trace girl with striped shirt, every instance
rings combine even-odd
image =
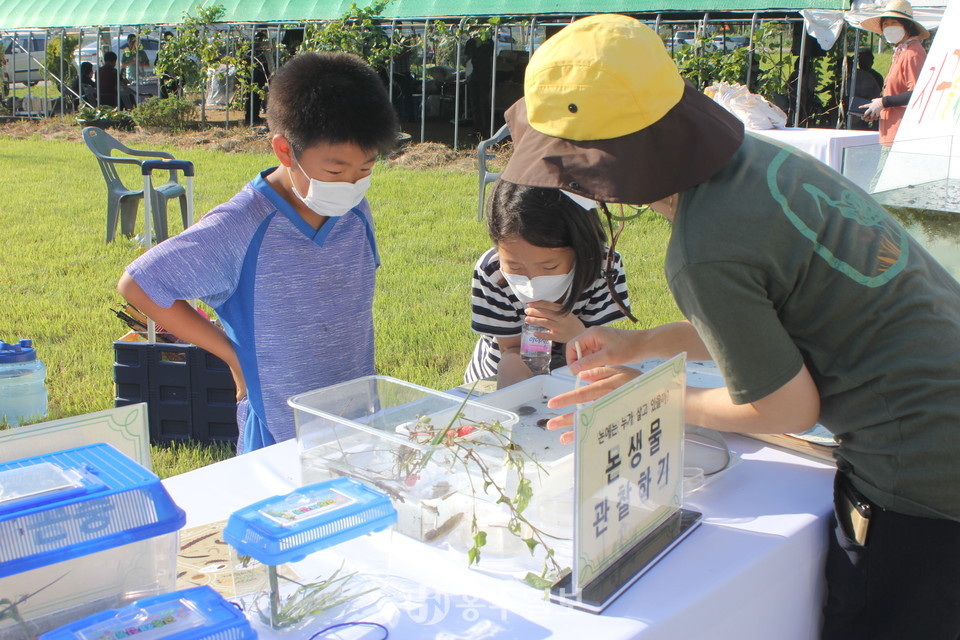
[[[500,180],[495,184],[487,216],[487,228],[494,246],[480,257],[473,272],[471,329],[480,335],[464,377],[466,383],[497,375],[498,389],[531,377],[532,373],[520,357],[520,335],[525,315],[528,322],[542,328],[538,335],[553,342],[551,369],[566,365],[563,345],[590,326],[604,325],[626,316],[629,306],[625,274],[620,255],[605,248],[606,238],[597,212],[592,202],[559,190],[519,185]],[[620,299],[619,305],[611,291]]]

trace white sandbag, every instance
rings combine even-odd
[[[223,63],[216,67],[207,69],[207,77],[205,95],[205,107],[210,108],[224,108],[231,103],[236,93],[235,66]],[[227,89],[229,85],[229,96]]]
[[[784,112],[761,96],[749,92],[748,88],[740,84],[723,82],[716,82],[705,89],[704,93],[726,109],[742,121],[747,129],[761,130],[786,127],[787,117]]]

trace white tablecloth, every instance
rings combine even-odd
[[[813,156],[839,173],[842,169],[843,153],[844,148],[879,144],[879,134],[875,132],[854,130],[803,128],[784,128],[786,129],[751,130],[750,133],[776,140],[792,146]]]
[[[726,437],[740,460],[689,497],[686,506],[704,513],[703,523],[598,617],[546,602],[540,593],[511,578],[487,575],[467,568],[464,556],[429,546],[398,534],[382,533],[357,539],[326,551],[340,553],[348,560],[367,561],[422,585],[423,603],[388,619],[392,638],[493,638],[533,640],[539,638],[654,639],[675,640],[685,638],[784,640],[817,638],[823,589],[822,569],[830,514],[833,468],[738,435]],[[296,443],[290,441],[164,480],[164,484],[187,515],[187,528],[226,518],[234,510],[265,497],[287,493],[300,484]]]

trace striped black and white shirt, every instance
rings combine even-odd
[[[520,336],[525,306],[514,294],[501,274],[499,256],[493,247],[481,256],[474,269],[472,284],[472,331],[480,335],[464,377],[466,383],[496,375],[500,358],[500,352],[496,337]],[[625,316],[611,296],[605,281],[602,277],[596,280],[583,292],[571,311],[587,327],[608,324]],[[619,254],[615,254],[615,268],[617,272],[615,288],[625,305],[630,308],[624,268]],[[551,369],[565,365],[564,343],[554,343]]]

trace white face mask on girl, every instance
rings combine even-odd
[[[526,305],[534,301],[544,301],[555,302],[564,296],[569,290],[573,282],[574,270],[562,275],[538,276],[531,279],[521,275],[511,274],[501,271],[509,286],[520,302]]]
[[[894,45],[898,44],[904,39],[906,32],[903,26],[897,25],[889,25],[883,28],[883,35],[885,39],[889,44]]]
[[[329,217],[338,217],[347,213],[362,201],[371,183],[371,175],[360,179],[356,183],[342,182],[325,182],[308,177],[297,162],[298,169],[310,181],[306,196],[300,194],[291,176],[291,182],[294,192],[308,208],[319,215]]]

